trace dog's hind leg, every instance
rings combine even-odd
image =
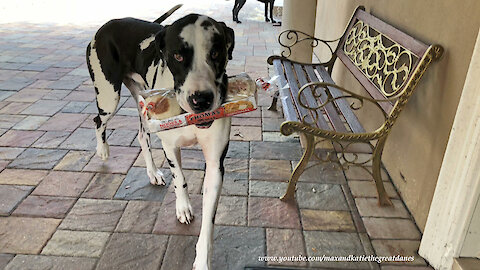
[[[128,89],[129,89],[137,104],[137,108],[140,115],[139,130],[137,138],[140,144],[145,162],[148,176],[151,184],[154,185],[165,185],[163,174],[156,166],[154,162],[151,147],[150,134],[146,132],[145,128],[144,123],[141,116],[142,112],[142,108],[140,108],[139,103],[140,92],[148,88],[147,87],[146,83],[140,75],[135,73],[136,74],[128,74],[123,82]]]
[[[102,69],[95,45],[95,41],[92,41],[87,48],[87,64],[94,86],[96,94],[96,99],[98,110],[98,114],[94,119],[96,126],[96,136],[97,144],[96,151],[98,156],[104,160],[108,159],[109,153],[109,148],[106,139],[106,126],[108,121],[113,115],[117,107],[120,97],[120,92],[122,80],[117,78],[106,78],[106,74]],[[110,74],[119,74],[116,76],[121,76],[121,71],[116,72],[107,72]]]
[[[269,2],[270,18],[272,23],[276,23],[276,22],[273,18],[273,14],[274,2],[276,1],[272,0],[271,1],[267,1]]]
[[[270,21],[268,18],[268,6],[270,1],[265,1],[265,15],[264,13],[265,17],[265,21],[267,22],[271,22]]]
[[[233,15],[233,21],[238,22],[236,23],[241,23],[241,21],[239,21],[238,16],[239,11],[241,10],[244,5],[246,1],[247,0],[235,0],[235,2],[234,7],[232,11]]]
[[[140,120],[140,124],[138,136],[138,140],[141,146],[143,156],[145,160],[147,172],[151,184],[156,185],[164,185],[166,184],[164,180],[163,173],[159,170],[157,168],[153,160],[153,155],[152,157],[150,138],[149,134],[145,131],[141,117]]]
[[[237,12],[237,8],[238,2],[240,0],[235,0],[234,7],[233,5],[232,12],[232,18],[235,23],[237,20],[237,15],[236,17]]]

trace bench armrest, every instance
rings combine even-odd
[[[337,107],[342,102],[351,108],[351,110],[358,110],[362,108],[365,102],[373,104],[381,113],[384,118],[385,124],[390,116],[382,109],[380,102],[389,102],[393,103],[398,100],[398,96],[395,96],[384,99],[375,99],[357,94],[345,88],[332,83],[318,82],[312,82],[304,85],[299,90],[297,98],[299,105],[306,109],[318,114],[318,110],[324,109],[329,104],[333,104]],[[313,106],[305,103],[307,99],[305,95],[306,91],[312,91],[307,95],[315,97],[319,102]],[[384,124],[375,131],[372,134],[381,132],[384,126]]]
[[[332,59],[327,62],[319,63],[308,63],[296,61],[289,59],[286,57],[278,55],[272,55],[267,58],[267,62],[269,65],[273,65],[273,60],[279,60],[286,61],[297,64],[305,66],[307,65],[318,66],[324,66],[328,68],[331,65]]]
[[[341,39],[339,38],[332,40],[325,40],[314,37],[301,31],[295,30],[285,30],[279,34],[278,39],[279,45],[285,49],[281,54],[282,57],[290,57],[292,50],[291,48],[301,42],[305,41],[309,41],[312,48],[314,48],[322,44],[326,46],[329,50],[332,56],[336,49],[331,47],[335,43]]]
[[[327,104],[338,100],[345,99],[352,99],[353,101],[349,107],[353,110],[357,110],[362,108],[364,101],[370,102],[378,107],[386,118],[388,116],[382,109],[378,103],[381,102],[395,102],[398,98],[394,97],[383,99],[374,99],[370,97],[360,95],[353,92],[347,89],[342,87],[335,84],[322,82],[311,82],[306,84],[301,87],[298,93],[298,99],[301,106],[307,109],[312,110],[322,109]],[[302,101],[301,97],[307,89],[311,89],[313,97],[319,98],[322,95],[326,95],[328,98],[321,104],[316,107],[310,107]],[[330,90],[326,90],[330,88],[335,88],[339,90],[345,94],[342,95],[332,95]],[[355,101],[357,101],[361,104],[357,105],[356,106]],[[318,93],[317,89],[322,89]]]

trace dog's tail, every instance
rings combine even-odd
[[[181,7],[182,7],[183,4],[179,4],[177,5],[172,8],[167,12],[160,17],[153,22],[155,23],[161,24],[159,23],[161,23],[166,19],[174,12]]]

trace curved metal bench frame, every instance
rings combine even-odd
[[[443,48],[437,44],[428,46],[364,11],[364,7],[357,7],[342,36],[335,40],[324,40],[313,37],[300,31],[290,30],[283,31],[278,38],[280,44],[284,49],[281,56],[270,56],[267,61],[274,66],[280,76],[279,89],[289,83],[289,88],[281,89],[282,104],[287,121],[283,122],[280,129],[281,133],[286,136],[296,133],[303,134],[306,144],[302,158],[292,173],[286,193],[280,198],[283,200],[294,199],[296,184],[312,155],[317,144],[327,140],[333,143],[335,151],[322,158],[317,155],[317,159],[324,162],[336,162],[344,171],[350,166],[359,166],[370,174],[374,179],[378,194],[379,204],[384,206],[392,203],[385,190],[381,176],[381,158],[388,135],[421,78],[432,61],[439,59],[443,53]],[[294,46],[301,42],[310,42],[311,47],[325,46],[331,52],[331,58],[327,62],[315,64],[294,62],[288,59]],[[370,96],[361,95],[356,91],[349,90],[335,84],[330,76],[337,58],[341,60],[349,71],[353,74]],[[382,115],[385,121],[375,130],[366,132],[353,112],[363,107],[365,103],[371,103]],[[359,143],[372,154],[369,160],[360,160],[358,154],[349,152]],[[341,120],[346,119],[347,128],[342,127]],[[335,113],[343,115],[337,119]],[[314,137],[321,137],[316,142]],[[336,42],[337,46],[333,49]]]

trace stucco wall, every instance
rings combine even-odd
[[[436,43],[442,45],[446,52],[440,61],[433,63],[420,82],[412,98],[393,129],[384,152],[383,161],[401,195],[422,231],[423,231],[452,124],[467,72],[480,23],[480,1],[474,0],[455,1],[447,0],[318,0],[317,4],[315,36],[325,39],[336,39],[342,32],[352,13],[357,5],[364,5],[367,11],[405,32],[428,44]],[[334,75],[335,81],[341,85],[354,89],[359,87],[356,80],[346,73],[338,60]],[[375,121],[371,115],[362,115],[362,120],[367,127],[372,126]],[[316,54],[322,57],[323,53],[315,49]]]
[[[316,0],[301,0],[303,5],[298,5],[298,0],[285,0],[283,7],[284,11],[282,17],[282,26],[281,31],[292,29],[302,29],[303,32],[314,36],[315,24],[311,22],[315,21],[316,5]],[[294,47],[289,56],[291,60],[302,62],[310,62],[312,58],[312,48],[306,41]],[[282,40],[285,44],[289,44],[289,41],[287,40],[285,35],[283,35]],[[299,18],[298,14],[302,14]]]

